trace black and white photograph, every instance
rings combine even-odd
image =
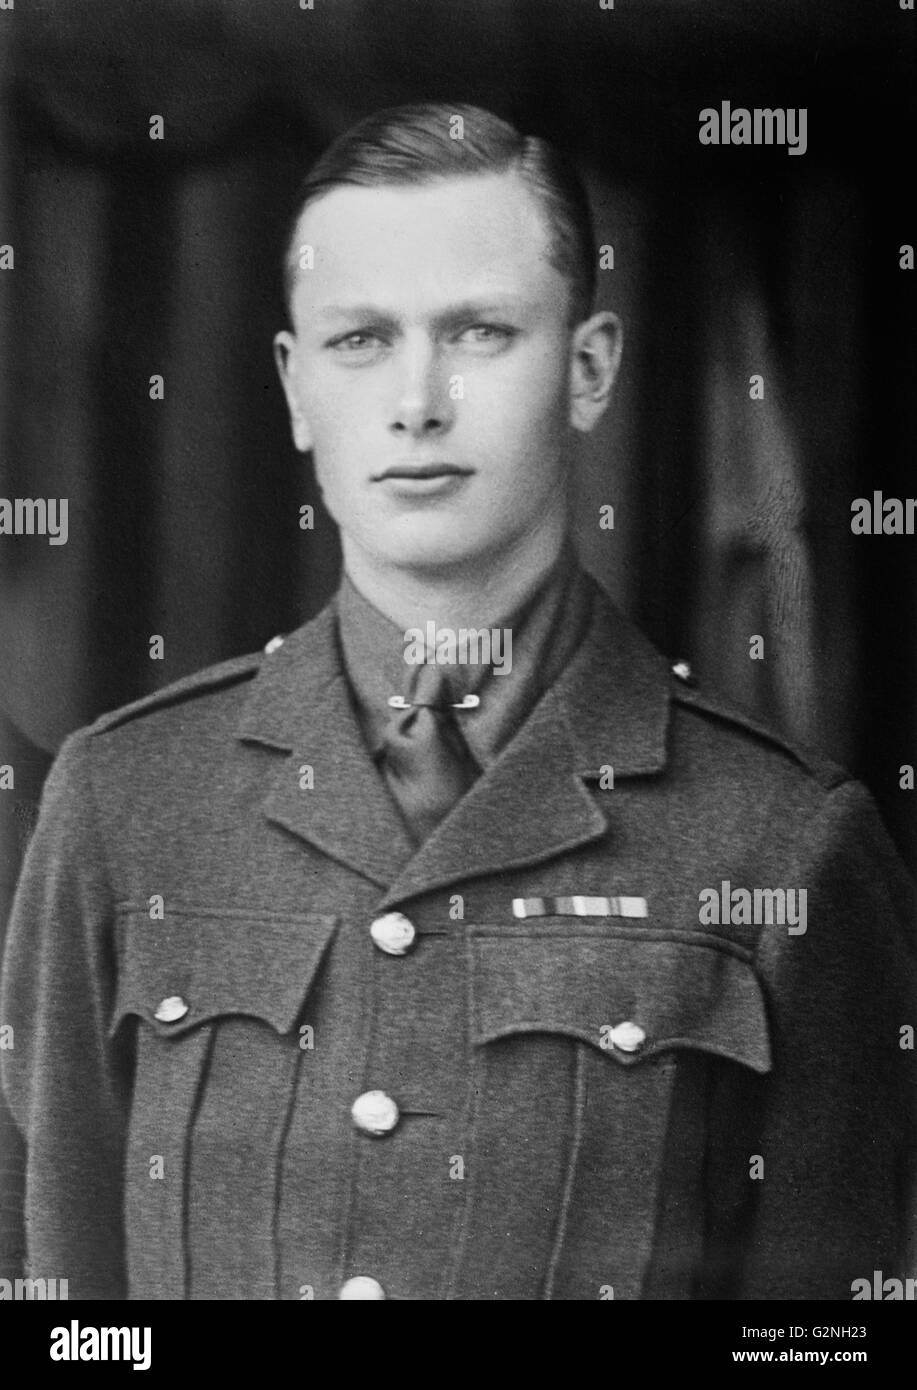
[[[84,1304],[29,1347],[29,1361],[156,1363],[156,1314],[113,1305],[235,1301],[588,1301],[653,1304],[660,1335],[679,1304],[734,1305],[721,1361],[867,1362],[864,1304],[917,1300],[917,507],[913,175],[917,14],[905,0],[75,0],[0,0],[0,1301]]]

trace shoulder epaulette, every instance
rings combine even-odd
[[[259,651],[207,667],[178,680],[155,692],[100,716],[88,729],[91,734],[105,733],[148,713],[165,708],[232,685],[253,677],[259,669],[264,653]]]
[[[845,769],[811,746],[789,739],[715,692],[702,691],[687,662],[678,662],[671,668],[675,679],[673,697],[677,703],[692,708],[727,723],[735,725],[786,753],[815,778],[824,789],[829,789],[849,779],[850,775]]]

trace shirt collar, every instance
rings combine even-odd
[[[587,630],[591,605],[591,588],[572,552],[565,550],[537,589],[524,603],[492,626],[511,633],[511,647],[503,646],[505,669],[501,672],[490,665],[465,663],[447,667],[456,701],[469,694],[477,694],[480,702],[475,708],[455,711],[458,724],[477,762],[485,768],[494,761],[540,698],[564,668]],[[392,714],[388,698],[409,691],[412,667],[404,661],[405,633],[374,606],[344,574],[337,598],[338,631],[345,670],[365,739],[374,757],[380,756]]]

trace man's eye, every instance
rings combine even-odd
[[[459,337],[466,342],[486,344],[505,341],[514,336],[514,330],[502,325],[481,323],[469,326]]]
[[[330,348],[344,352],[363,350],[376,344],[380,341],[377,335],[368,331],[356,331],[334,339],[328,344]]]

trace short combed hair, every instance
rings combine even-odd
[[[547,222],[549,262],[569,281],[574,323],[591,313],[596,283],[595,248],[591,211],[586,191],[570,160],[544,138],[521,135],[515,127],[486,110],[467,104],[421,103],[386,109],[367,116],[333,142],[309,172],[298,192],[285,244],[285,287],[288,305],[296,279],[295,232],[304,211],[328,192],[344,187],[424,186],[446,180],[489,173],[517,172],[535,197]]]

